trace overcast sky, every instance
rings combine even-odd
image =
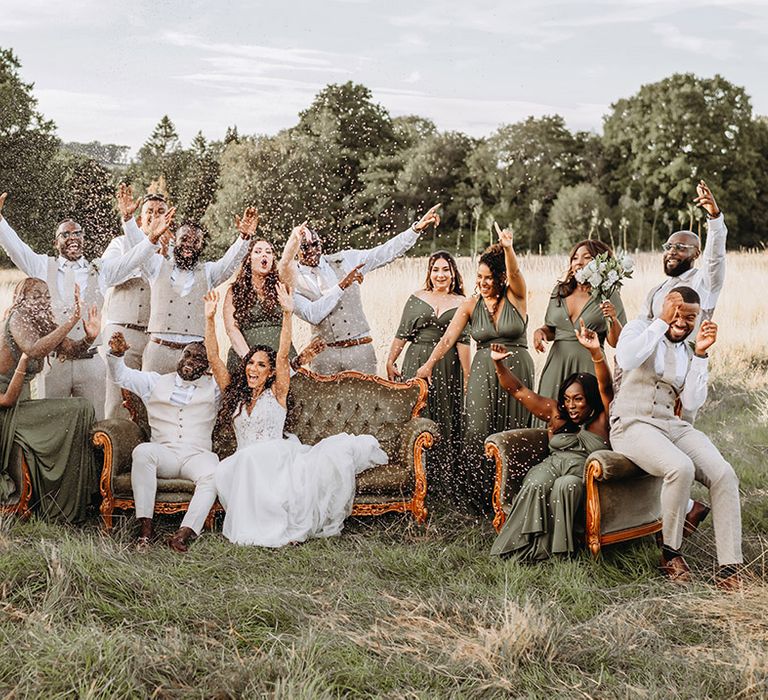
[[[768,114],[768,0],[695,2],[683,0],[531,0],[439,2],[435,0],[237,0],[142,0],[120,3],[113,0],[0,0],[0,46],[13,48],[22,63],[23,79],[33,82],[42,112],[57,123],[60,138],[69,141],[97,140],[139,147],[163,114],[170,115],[186,145],[199,129],[209,138],[221,138],[228,125],[236,124],[241,133],[273,133],[296,122],[298,114],[327,83],[351,80],[365,84],[393,116],[415,113],[433,119],[441,130],[459,130],[478,136],[490,134],[498,125],[534,115],[561,113],[571,128],[600,131],[602,117],[616,99],[634,94],[641,85],[681,71],[708,77],[718,73],[747,90],[756,113]]]

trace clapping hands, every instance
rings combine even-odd
[[[136,211],[141,205],[141,197],[134,199],[132,186],[126,183],[120,183],[118,187],[117,196],[117,204],[123,221],[129,221],[134,215]]]

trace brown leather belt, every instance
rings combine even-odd
[[[364,337],[362,338],[345,340],[326,343],[326,348],[346,348],[358,346],[367,344],[372,343],[372,337]]]
[[[137,324],[127,323],[115,323],[114,325],[120,326],[127,329],[142,332],[146,332],[147,328],[146,326],[142,326]]]
[[[66,353],[53,351],[52,355],[56,358],[61,362],[64,362],[70,360],[77,360],[90,359],[97,355],[98,351],[96,347],[92,347],[87,350],[73,357],[66,354]]]
[[[150,341],[160,345],[166,347],[176,350],[183,350],[189,343],[178,343],[157,338],[152,337]]]

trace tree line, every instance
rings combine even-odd
[[[12,193],[5,208],[8,217],[38,251],[48,250],[57,221],[72,215],[89,232],[89,255],[97,256],[120,227],[113,196],[118,181],[132,182],[137,193],[159,188],[178,206],[177,221],[199,222],[209,234],[209,255],[219,254],[231,241],[233,215],[254,203],[260,210],[263,235],[279,244],[294,225],[306,218],[336,246],[370,247],[407,226],[419,213],[438,201],[443,203],[443,225],[419,244],[418,254],[443,247],[459,254],[473,254],[488,243],[493,220],[515,230],[518,250],[560,253],[582,237],[598,238],[624,249],[654,249],[675,229],[701,230],[704,213],[691,204],[698,179],[706,179],[727,214],[731,247],[760,247],[765,239],[768,210],[768,119],[754,115],[747,92],[718,75],[708,79],[681,73],[641,87],[635,95],[617,100],[604,118],[602,134],[569,130],[559,114],[502,125],[487,138],[474,138],[457,131],[440,131],[431,120],[417,116],[391,117],[365,86],[351,82],[327,85],[298,116],[297,124],[272,135],[245,135],[231,125],[222,141],[207,141],[201,132],[184,147],[170,118],[164,115],[132,161],[125,145],[61,142],[53,122],[39,112],[32,85],[23,81],[19,61],[11,49],[0,49],[0,187]]]

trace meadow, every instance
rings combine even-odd
[[[768,548],[768,492],[765,454],[768,449],[768,306],[764,300],[768,259],[761,253],[729,253],[726,283],[716,313],[721,335],[712,352],[710,397],[697,422],[733,464],[741,480],[745,555],[754,580],[743,592],[725,596],[712,587],[714,543],[710,518],[684,546],[697,580],[686,588],[667,584],[656,571],[658,551],[651,538],[605,549],[599,561],[582,552],[572,559],[530,567],[488,558],[494,531],[488,522],[457,516],[446,504],[430,502],[431,516],[425,528],[399,516],[349,520],[342,537],[274,551],[233,547],[217,534],[205,533],[184,557],[158,546],[143,557],[131,550],[131,518],[119,519],[114,535],[104,536],[95,518],[83,528],[9,519],[0,522],[0,693],[6,698],[188,698],[270,697],[281,698],[374,697],[402,698],[495,697],[636,698],[768,698],[768,590],[765,571]],[[362,288],[381,370],[405,300],[424,280],[425,259],[404,259],[367,276]],[[541,323],[552,284],[565,267],[565,258],[526,256],[520,262],[529,285],[529,335]],[[634,316],[645,294],[661,277],[660,254],[641,254],[623,295],[629,318]],[[8,305],[14,273],[6,273],[0,286],[0,310]],[[468,292],[474,287],[474,262],[464,258],[460,264]],[[297,346],[308,338],[308,329],[297,321]],[[161,523],[169,533],[179,522],[169,517]],[[534,353],[539,371],[545,356]]]

